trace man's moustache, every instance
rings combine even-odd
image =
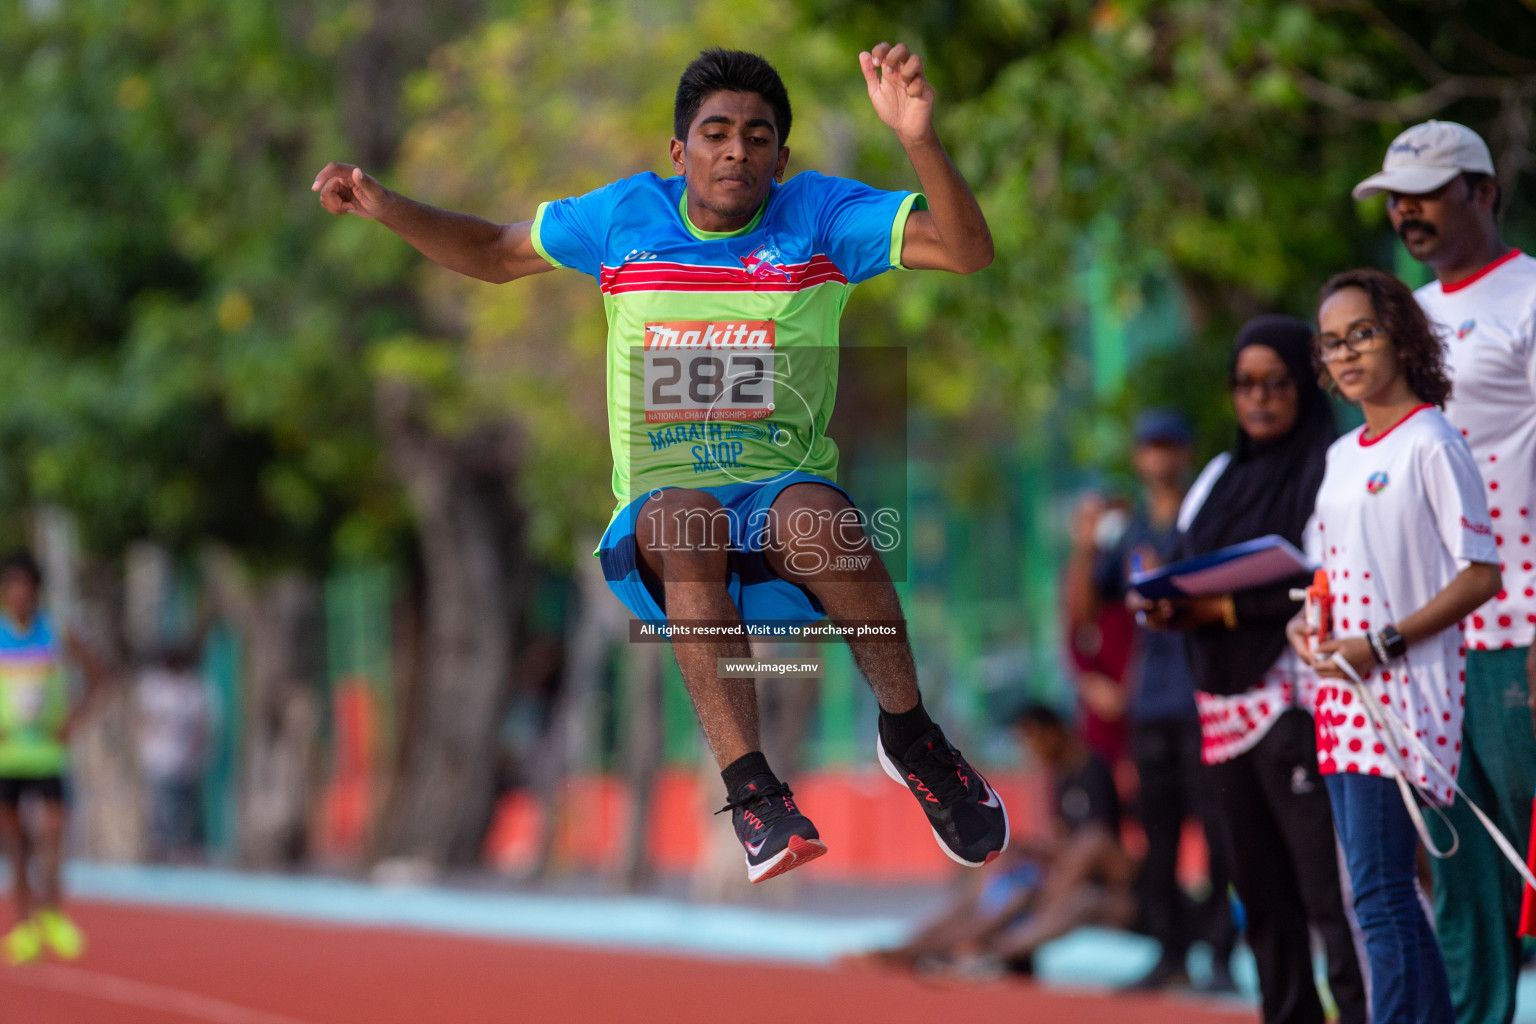
[[[1435,236],[1437,233],[1435,228],[1431,225],[1425,222],[1417,220],[1408,220],[1401,223],[1397,229],[1397,233],[1401,239],[1406,240],[1407,231],[1416,229],[1429,236]]]

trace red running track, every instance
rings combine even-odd
[[[1018,983],[938,989],[901,977],[784,966],[753,965],[514,943],[431,933],[333,926],[196,911],[81,903],[74,910],[90,941],[87,955],[73,966],[53,963],[0,969],[0,1021],[4,1024],[440,1024],[654,1024],[725,1024],[789,1019],[836,1024],[896,1024],[942,1020],[1050,1024],[1110,1019],[1119,1024],[1216,1024],[1254,1021],[1254,1013],[1212,1009],[1193,1000],[1079,994]]]

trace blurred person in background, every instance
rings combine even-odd
[[[1145,927],[1161,946],[1158,962],[1130,989],[1147,990],[1188,983],[1186,957],[1198,931],[1209,939],[1213,953],[1211,986],[1219,990],[1233,990],[1229,961],[1237,937],[1227,894],[1228,873],[1222,844],[1210,819],[1211,805],[1201,764],[1201,737],[1193,683],[1181,638],[1166,632],[1138,630],[1130,675],[1130,747],[1140,785],[1136,808],[1148,842],[1140,883]],[[1172,560],[1178,539],[1176,525],[1192,463],[1193,432],[1186,418],[1174,409],[1151,409],[1140,416],[1135,427],[1132,465],[1143,488],[1142,506],[1122,519],[1113,544],[1088,546],[1114,511],[1095,495],[1085,498],[1079,507],[1068,573],[1068,605],[1073,619],[1090,618],[1106,605],[1124,607],[1133,560],[1150,569]],[[1210,894],[1199,915],[1177,879],[1184,822],[1193,816],[1206,825]]]
[[[76,959],[83,951],[83,934],[64,912],[61,878],[69,736],[78,719],[86,713],[104,677],[98,663],[75,638],[58,634],[50,617],[39,606],[42,571],[29,553],[17,551],[0,562],[0,847],[10,865],[15,922],[4,938],[4,956],[13,966],[37,960],[47,948],[63,959]],[[81,668],[87,682],[84,697],[72,702],[65,672],[65,650]],[[31,828],[26,820],[28,809],[36,811]]]
[[[575,197],[542,203],[531,220],[502,225],[418,203],[388,190],[353,164],[327,163],[311,185],[327,212],[374,218],[433,260],[460,273],[497,284],[561,268],[577,268],[600,284],[609,318],[607,391],[616,508],[597,552],[611,590],[641,624],[712,630],[671,645],[721,777],[750,882],[765,881],[825,854],[826,845],[761,750],[755,677],[746,673],[721,677],[720,660],[751,658],[743,623],[877,625],[898,635],[849,638],[850,650],[879,704],[876,755],[887,776],[910,792],[946,857],[979,868],[1006,848],[1009,831],[1002,800],[931,719],[923,704],[899,595],[848,494],[835,482],[838,448],[823,432],[836,402],[838,324],[852,286],[892,269],[981,270],[994,258],[991,234],[974,194],[944,149],[934,126],[935,93],[918,54],[883,42],[857,56],[872,109],[904,147],[926,195],[887,191],[809,171],[786,178],[792,117],[787,89],[773,66],[759,55],[716,48],[702,52],[679,80],[669,150],[674,177],[640,173]]]
[[[1367,1019],[1364,981],[1354,933],[1346,911],[1329,797],[1319,773],[1311,707],[1314,684],[1286,643],[1285,626],[1297,608],[1289,589],[1311,582],[1305,575],[1270,586],[1142,607],[1149,626],[1183,632],[1196,684],[1205,762],[1216,808],[1217,833],[1226,848],[1236,890],[1246,910],[1246,938],[1256,957],[1266,1023],[1322,1024],[1324,1011],[1313,976],[1309,923],[1322,935],[1330,989],[1342,1024],[1362,1024]],[[1301,548],[1329,448],[1338,433],[1332,410],[1312,368],[1312,330],[1303,320],[1283,316],[1260,316],[1243,325],[1235,341],[1229,382],[1238,425],[1237,447],[1216,457],[1202,470],[1180,510],[1178,557],[1189,557],[1275,533]]]
[[[203,829],[201,782],[210,747],[212,709],[204,679],[189,648],[172,648],[160,662],[146,667],[139,674],[136,689],[138,755],[147,791],[149,812],[149,853],[153,861],[183,861],[195,859],[202,849]]]
[[[1137,631],[1134,618],[1121,601],[1097,601],[1093,594],[1093,573],[1101,558],[1116,549],[1130,522],[1131,510],[1129,503],[1091,493],[1084,496],[1074,510],[1071,532],[1072,546],[1061,585],[1068,597],[1066,604],[1067,656],[1078,701],[1078,726],[1087,745],[1115,770],[1117,779],[1127,749],[1129,695],[1127,689]]]
[[[1120,842],[1120,804],[1110,766],[1077,735],[1053,708],[1032,703],[1020,712],[1012,725],[1027,759],[1047,771],[1054,796],[1049,832],[1040,837],[1016,838],[995,869],[967,886],[962,896],[898,947],[855,958],[855,962],[924,973],[951,971],[974,976],[1027,975],[1033,972],[1033,953],[1046,943],[1085,926],[1128,928],[1136,918],[1135,864]]]
[[[1459,783],[1520,851],[1525,852],[1532,828],[1532,794],[1536,787],[1536,737],[1529,714],[1536,681],[1536,361],[1536,260],[1504,242],[1499,227],[1501,191],[1487,145],[1473,130],[1451,122],[1430,121],[1407,129],[1389,146],[1381,172],[1360,183],[1352,193],[1358,200],[1386,191],[1389,221],[1411,255],[1431,269],[1436,279],[1414,292],[1426,315],[1444,329],[1446,371],[1454,388],[1443,411],[1467,442],[1483,479],[1501,557],[1504,588],[1466,621],[1467,682]],[[1523,883],[1462,800],[1445,809],[1461,843],[1453,858],[1431,858],[1437,936],[1445,953],[1453,1003],[1460,1024],[1507,1024],[1514,1019],[1521,956],[1519,924]],[[1451,834],[1436,818],[1430,825],[1443,848]]]

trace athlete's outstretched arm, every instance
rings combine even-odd
[[[882,121],[895,132],[915,168],[930,209],[912,211],[906,224],[901,263],[911,269],[939,269],[968,274],[991,264],[994,250],[990,232],[976,198],[938,139],[932,120],[934,89],[923,74],[922,60],[903,44],[890,45],[883,42],[859,56],[871,103]]]
[[[325,209],[334,214],[353,213],[382,223],[434,262],[464,275],[498,284],[553,269],[552,265],[538,254],[531,237],[532,221],[500,225],[479,218],[418,203],[388,189],[354,165],[333,162],[326,165],[316,177],[312,186]]]

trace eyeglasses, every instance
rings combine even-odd
[[[1276,376],[1260,378],[1241,376],[1235,376],[1230,381],[1230,387],[1234,396],[1247,397],[1255,394],[1264,396],[1284,394],[1295,387],[1295,381],[1289,376]]]
[[[1379,347],[1386,334],[1385,330],[1378,326],[1367,324],[1353,327],[1342,337],[1335,335],[1321,335],[1317,337],[1316,344],[1321,362],[1327,364],[1342,360],[1349,354],[1359,354],[1373,351]]]

